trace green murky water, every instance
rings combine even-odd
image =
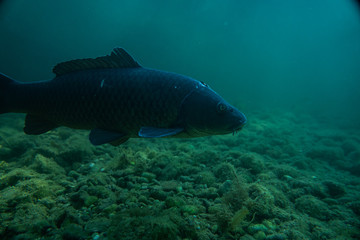
[[[4,114],[0,116],[0,239],[7,239],[258,239],[360,239],[360,111],[357,106],[360,99],[359,87],[360,71],[360,13],[355,1],[259,1],[211,0],[205,1],[173,0],[44,1],[6,0],[0,2],[0,72],[19,80],[28,82],[53,78],[52,67],[57,63],[71,59],[101,56],[110,52],[114,46],[125,47],[142,65],[185,74],[207,83],[216,91],[246,114],[249,122],[237,135],[216,136],[194,139],[132,139],[119,147],[105,146],[95,147],[88,142],[88,131],[60,128],[40,136],[29,136],[22,133],[24,114]]]

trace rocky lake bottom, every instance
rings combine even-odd
[[[307,116],[298,117],[289,112],[279,112],[275,114],[270,112],[248,114],[249,123],[237,135],[216,136],[193,139],[132,139],[118,147],[107,145],[93,147],[88,140],[88,131],[68,129],[63,127],[39,136],[28,136],[22,132],[24,115],[7,114],[0,117],[0,239],[62,239],[66,240],[83,239],[193,239],[290,240],[360,239],[360,130],[327,125]]]

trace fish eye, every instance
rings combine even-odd
[[[223,103],[218,103],[217,107],[217,111],[220,113],[225,112],[227,110],[227,106]]]

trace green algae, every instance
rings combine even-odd
[[[244,224],[245,219],[249,213],[249,210],[245,207],[243,207],[243,208],[237,211],[231,219],[230,225],[230,229],[234,231],[235,230],[239,228],[242,228],[242,224],[243,226]]]
[[[327,133],[312,134],[303,132],[304,127],[292,122],[288,116],[283,120],[292,130],[283,131],[275,126],[275,121],[268,121],[255,116],[256,123],[243,132],[241,137],[224,136],[211,138],[179,140],[174,139],[132,140],[126,145],[115,148],[110,146],[92,147],[83,139],[85,132],[69,132],[65,129],[56,130],[49,135],[39,136],[38,143],[44,143],[41,151],[26,147],[32,144],[26,139],[9,139],[21,150],[20,154],[10,151],[3,155],[0,166],[0,213],[2,220],[0,224],[0,236],[5,239],[17,235],[21,237],[50,239],[63,238],[90,238],[97,236],[112,239],[163,239],[169,236],[173,239],[332,239],[356,239],[360,234],[356,227],[359,223],[358,187],[360,180],[346,168],[357,151],[360,140],[350,135]],[[323,156],[313,155],[315,149],[333,149],[341,154],[333,161],[327,161]],[[317,148],[310,143],[320,136],[325,138]],[[346,220],[348,233],[341,233]],[[343,172],[337,171],[336,166],[342,166]],[[278,144],[277,148],[270,152],[273,144]]]

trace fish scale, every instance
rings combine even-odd
[[[175,76],[171,73],[159,72],[152,70],[142,68],[133,70],[131,72],[114,69],[108,70],[98,70],[96,74],[85,72],[79,72],[63,76],[64,77],[42,84],[47,84],[46,88],[51,90],[46,93],[32,91],[32,95],[37,95],[35,99],[26,99],[26,103],[32,107],[24,106],[28,113],[46,117],[47,119],[62,125],[73,127],[84,126],[106,128],[110,126],[124,132],[128,129],[140,128],[144,124],[150,126],[168,127],[176,122],[181,100],[190,90],[195,83],[191,84],[192,79],[185,80],[178,75],[175,79],[171,79]],[[144,84],[141,82],[152,82],[152,84]],[[174,88],[174,84],[182,87]],[[101,83],[104,79],[104,84],[101,88]],[[52,101],[45,101],[51,97]],[[144,85],[140,89],[138,85]],[[24,88],[22,92],[28,92]],[[169,84],[170,78],[173,83]],[[71,91],[68,86],[72,86]],[[16,95],[23,95],[22,93]]]

